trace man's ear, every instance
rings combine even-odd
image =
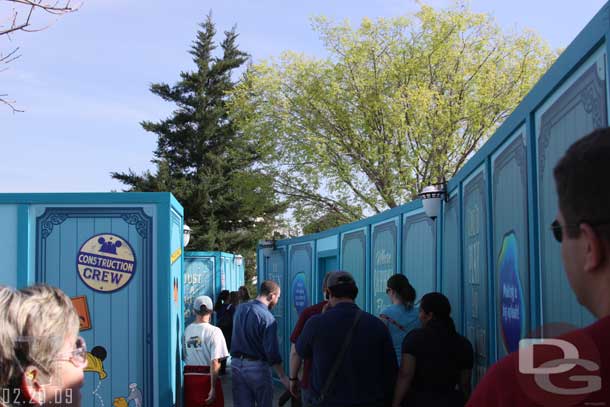
[[[580,230],[584,252],[584,262],[583,267],[585,272],[594,272],[602,266],[606,259],[605,251],[606,247],[605,243],[591,226],[583,222],[580,226]]]
[[[44,393],[43,384],[45,375],[39,369],[34,366],[28,366],[25,370],[22,379],[21,388],[25,401],[41,405],[44,403]]]

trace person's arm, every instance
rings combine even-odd
[[[290,390],[294,397],[298,397],[299,391],[299,383],[298,377],[302,362],[302,358],[298,354],[296,351],[296,346],[293,342],[291,345],[290,358],[289,374],[290,378]]]
[[[213,404],[216,398],[215,387],[216,381],[219,375],[220,363],[219,359],[214,359],[211,361],[210,372],[211,379],[210,384],[210,388],[207,399],[205,400],[205,404]]]
[[[273,365],[272,366],[278,376],[279,379],[285,388],[290,391],[290,382],[283,368],[283,364],[281,362]]]
[[[279,379],[288,391],[290,387],[288,378],[283,368],[282,359],[279,350],[279,345],[277,335],[277,321],[273,320],[267,326],[264,331],[263,342],[264,349],[269,363],[275,371]]]
[[[415,372],[416,360],[414,356],[410,354],[403,353],[402,356],[401,365],[399,370],[394,392],[394,398],[392,403],[392,407],[399,407],[409,390]]]

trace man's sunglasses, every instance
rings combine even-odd
[[[584,220],[579,222],[575,224],[567,224],[564,226],[561,225],[556,218],[551,224],[551,228],[553,235],[557,242],[561,243],[563,239],[563,228],[572,228],[576,229],[582,224],[587,224],[592,227],[596,227],[610,224],[610,222],[606,221],[600,222],[589,222]]]

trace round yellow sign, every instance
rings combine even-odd
[[[122,288],[132,279],[136,269],[136,261],[133,249],[128,241],[117,235],[111,234],[100,234],[92,237],[83,244],[80,249],[77,256],[77,267],[79,275],[84,284],[96,291],[105,292],[113,292]]]

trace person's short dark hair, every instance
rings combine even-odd
[[[449,301],[447,297],[441,293],[437,292],[432,292],[424,295],[421,300],[420,306],[423,311],[427,313],[433,313],[435,318],[441,319],[445,319],[449,317],[451,313],[451,306]]]
[[[266,280],[264,281],[263,281],[260,287],[260,291],[259,291],[261,296],[269,296],[269,295],[278,293],[280,289],[279,285],[275,282],[271,280]]]
[[[247,302],[250,298],[250,296],[248,290],[246,286],[240,286],[238,290],[239,299],[240,303]]]
[[[451,307],[449,299],[444,294],[437,292],[432,292],[424,295],[421,300],[420,307],[426,314],[432,313],[435,320],[440,321],[453,333],[456,333],[455,325],[451,317]]]
[[[600,237],[610,244],[610,190],[607,185],[610,172],[610,128],[602,128],[594,131],[571,145],[554,169],[554,176],[558,195],[559,207],[567,225],[565,233],[572,238],[578,237],[580,223],[586,223],[594,227]]]
[[[209,315],[213,313],[213,310],[208,309],[205,305],[202,305],[199,310],[194,310],[196,315],[205,316]]]
[[[235,306],[239,304],[239,296],[237,291],[232,291],[231,293],[230,291],[229,302],[229,303]]]
[[[387,282],[387,287],[395,291],[405,306],[411,306],[415,302],[416,296],[416,292],[415,288],[411,285],[407,277],[402,274],[395,274],[390,277]]]
[[[328,288],[332,296],[336,298],[348,298],[353,300],[357,297],[358,293],[358,287],[354,284],[341,284],[343,285],[338,285]]]
[[[340,298],[348,298],[353,300],[357,297],[358,289],[355,281],[353,277],[348,271],[339,270],[328,273],[327,282],[327,287],[333,297]]]

